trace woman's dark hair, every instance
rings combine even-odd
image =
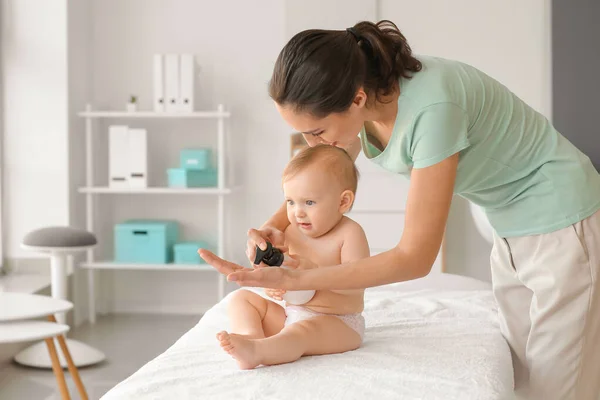
[[[277,59],[269,86],[269,93],[272,99],[282,106],[291,106],[297,111],[308,112],[316,117],[321,118],[331,113],[346,111],[350,106],[359,88],[363,88],[371,100],[379,100],[393,91],[401,77],[410,78],[412,73],[420,71],[422,67],[421,62],[415,58],[405,38],[394,23],[386,19],[377,23],[363,21],[344,31],[324,30],[306,30],[295,35],[284,47]]]

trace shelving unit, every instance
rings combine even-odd
[[[100,262],[81,263],[80,267],[91,270],[129,270],[162,271],[215,271],[210,265],[172,264],[143,264],[121,263],[110,261],[98,261]]]
[[[197,194],[210,195],[224,195],[232,193],[241,188],[237,187],[219,189],[221,188],[182,188],[160,187],[134,188],[128,189],[105,187],[83,187],[78,189],[80,193],[99,194],[192,194],[199,195]]]
[[[86,110],[78,115],[85,119],[86,147],[86,180],[85,187],[81,187],[78,191],[86,196],[86,229],[94,233],[94,200],[96,195],[134,194],[139,195],[149,194],[154,195],[204,195],[215,196],[217,200],[217,256],[227,258],[225,252],[225,196],[235,192],[240,187],[226,187],[225,138],[225,119],[230,118],[230,113],[225,110],[223,105],[219,105],[216,111],[204,111],[173,113],[145,111],[137,112],[106,111],[92,110],[91,105],[87,105]],[[94,186],[94,157],[92,135],[94,134],[93,121],[97,119],[117,119],[213,119],[217,121],[217,160],[218,182],[215,188],[185,188],[155,187],[123,189],[103,186]],[[218,299],[223,299],[225,288],[225,278],[209,265],[167,264],[143,264],[121,263],[110,261],[96,261],[94,251],[90,250],[87,254],[86,261],[78,265],[88,270],[88,301],[91,324],[96,322],[95,270],[102,270],[169,271],[192,271],[215,272],[218,276]]]
[[[79,113],[79,116],[87,118],[159,118],[163,119],[168,118],[175,118],[179,119],[188,118],[230,118],[230,113],[222,110],[212,111],[180,112],[175,113],[171,112],[164,112],[142,111],[132,112],[110,111],[92,111],[92,109]]]

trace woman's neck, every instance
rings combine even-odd
[[[398,104],[399,90],[396,89],[389,95],[382,98],[381,101],[377,101],[374,106],[366,110],[366,115],[367,129],[370,124],[373,129],[368,129],[367,130],[367,134],[373,137],[385,148],[391,137],[398,110]]]

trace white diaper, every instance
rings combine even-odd
[[[342,320],[345,324],[358,333],[362,341],[364,336],[365,326],[365,320],[361,313],[340,315],[328,314],[321,313],[314,311],[302,306],[290,305],[285,307],[286,319],[284,325],[285,326],[301,321],[320,316],[334,316]]]

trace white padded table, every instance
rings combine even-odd
[[[52,322],[40,321],[19,321],[15,322],[6,322],[0,323],[0,343],[14,343],[44,339],[58,336],[64,334],[69,330],[69,326]]]
[[[0,322],[13,321],[37,318],[68,311],[73,308],[73,304],[67,301],[45,296],[20,293],[0,293]]]
[[[62,399],[71,399],[61,365],[68,368],[78,389],[81,399],[87,400],[88,396],[73,361],[63,335],[70,330],[68,325],[57,323],[54,315],[72,309],[73,304],[65,300],[44,296],[21,293],[0,292],[0,343],[13,343],[40,340],[44,340],[17,354],[15,360],[20,363],[20,358],[26,359],[30,365],[43,367],[43,363],[47,359],[52,368],[58,384]],[[49,321],[32,320],[32,318],[48,317]],[[60,347],[63,352],[57,352],[56,347]],[[57,340],[58,346],[53,341]]]
[[[47,296],[27,294],[23,293],[0,292],[0,323],[14,321],[38,318],[61,313],[71,310],[74,305],[68,301]],[[38,342],[23,350],[15,356],[15,361],[20,364],[38,368],[51,368],[52,363],[44,342]],[[85,360],[85,362],[80,361],[80,365],[90,365],[101,361],[105,358],[104,354],[78,341],[67,339],[68,346],[72,355],[75,360]],[[62,353],[58,353],[58,357],[63,368],[67,367],[67,361]]]
[[[489,283],[449,274],[434,274],[422,279],[367,289],[365,296],[366,339],[360,349],[346,353],[321,356],[303,357],[297,362],[240,371],[235,361],[221,349],[215,336],[218,331],[231,329],[227,309],[231,294],[206,312],[198,324],[185,334],[172,346],[104,395],[103,400],[209,399],[213,400],[248,399],[274,400],[291,399],[394,399],[417,399],[504,400],[512,397],[514,382],[510,350],[499,329],[497,308]],[[264,297],[264,290],[255,290]]]

